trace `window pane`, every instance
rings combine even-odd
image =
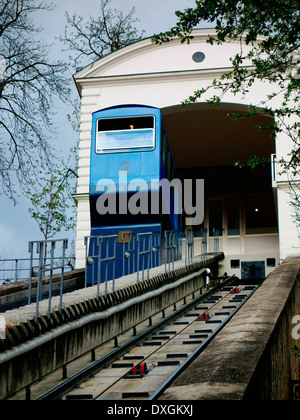
[[[102,132],[98,133],[97,152],[119,149],[133,149],[146,148],[153,149],[154,145],[154,130],[131,130],[129,131],[120,131]]]
[[[123,151],[135,149],[142,149],[153,150],[155,146],[154,129],[154,117],[151,116],[147,117],[129,117],[123,118],[101,119],[98,122],[98,128],[96,150],[97,153],[112,151]]]
[[[227,200],[227,209],[228,229],[228,235],[231,236],[236,235],[240,235],[240,203],[239,198],[233,198]]]
[[[221,200],[213,200],[209,202],[209,235],[213,237],[213,229],[215,229],[219,230],[219,235],[223,237],[223,201]]]
[[[245,201],[246,219],[246,234],[255,234],[276,233],[278,232],[276,215],[275,210],[275,206],[273,196],[268,196],[246,197]]]

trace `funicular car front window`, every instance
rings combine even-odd
[[[155,147],[154,124],[154,116],[149,116],[145,117],[141,117],[105,119],[100,119],[98,122],[98,127],[96,149],[97,153],[103,153],[132,150],[142,149],[143,150],[153,150]]]

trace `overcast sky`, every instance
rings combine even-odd
[[[28,213],[29,202],[20,196],[16,208],[5,196],[0,196],[0,258],[28,258],[28,242],[31,240],[38,240],[43,239],[38,229],[36,222],[31,219]],[[121,10],[128,13],[134,6],[136,10],[136,17],[141,21],[135,25],[140,31],[145,29],[145,37],[167,30],[176,23],[175,11],[195,6],[195,0],[112,0],[110,7]],[[100,0],[60,0],[53,12],[43,12],[36,15],[37,24],[45,29],[42,36],[48,43],[54,43],[52,54],[61,54],[62,45],[55,38],[63,34],[66,23],[65,14],[67,10],[71,16],[76,11],[87,19],[91,15],[97,15],[99,10]],[[63,138],[72,144],[76,144],[77,134],[71,128],[65,116],[69,111],[61,104],[57,114],[57,141],[59,145]],[[70,236],[64,234],[56,237]]]

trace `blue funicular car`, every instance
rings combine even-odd
[[[91,235],[88,246],[89,260],[91,264],[88,270],[88,284],[94,284],[117,278],[147,268],[163,264],[165,232],[175,232],[179,259],[181,252],[181,215],[175,209],[174,192],[166,194],[159,184],[161,180],[171,181],[176,178],[176,171],[160,108],[140,105],[122,105],[101,110],[93,114],[92,125],[90,180]]]

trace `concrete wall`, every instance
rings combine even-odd
[[[292,330],[294,326],[291,322],[295,316],[300,314],[300,279],[299,274],[300,258],[296,259],[286,259],[282,265],[268,281],[269,287],[274,285],[272,293],[267,296],[265,288],[261,292],[260,300],[268,297],[268,304],[266,308],[265,319],[274,326],[268,338],[267,334],[262,336],[261,345],[265,347],[249,383],[244,394],[243,399],[278,400],[286,400],[291,398],[291,380],[300,380],[299,359],[296,355],[294,347],[296,343],[292,336]]]

